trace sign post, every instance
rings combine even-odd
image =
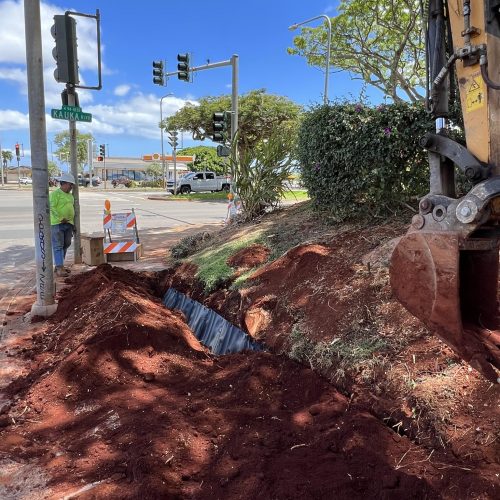
[[[33,186],[33,205],[37,299],[32,307],[31,314],[46,317],[51,315],[58,309],[55,300],[54,274],[52,252],[48,182],[48,164],[46,130],[41,31],[40,4],[39,0],[24,0],[26,48],[28,94]]]

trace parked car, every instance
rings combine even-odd
[[[90,183],[89,177],[88,176],[84,177],[80,173],[78,176],[78,184],[81,186],[88,187]],[[101,183],[101,181],[99,177],[95,176],[92,179],[92,186],[96,187],[97,186]]]
[[[213,172],[205,171],[207,172],[189,172],[177,180],[177,192],[181,194],[187,194],[191,192],[216,191],[230,191],[231,181],[230,177],[224,176],[218,176]],[[167,183],[167,190],[172,193],[174,192],[174,181],[170,179]]]
[[[27,184],[32,184],[32,179],[28,177],[21,177],[19,180],[20,184],[29,185]]]

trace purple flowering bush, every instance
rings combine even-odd
[[[316,106],[306,112],[301,124],[298,140],[298,155],[304,183],[317,207],[329,210],[338,220],[361,216],[385,215],[399,211],[402,202],[415,204],[416,199],[428,192],[429,174],[426,152],[419,146],[419,140],[425,133],[434,129],[433,123],[426,112],[423,105],[402,103],[371,106],[365,104],[344,102]]]

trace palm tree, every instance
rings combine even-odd
[[[2,150],[1,153],[2,160],[5,165],[9,162],[9,166],[13,158],[13,155],[11,151],[7,150]]]

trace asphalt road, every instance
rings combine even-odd
[[[112,212],[117,212],[132,208],[136,211],[139,229],[164,228],[172,228],[194,224],[219,223],[225,218],[227,208],[224,202],[195,202],[150,200],[146,198],[152,195],[152,191],[146,192],[116,190],[105,192],[101,190],[80,189],[81,232],[102,232],[102,219],[105,199],[110,199]],[[0,264],[2,271],[0,275],[0,285],[6,285],[15,279],[15,271],[24,268],[30,268],[34,262],[34,228],[32,206],[32,190],[10,190],[0,190]]]

